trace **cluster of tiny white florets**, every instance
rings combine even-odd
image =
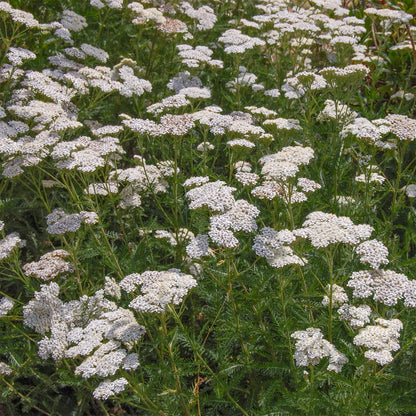
[[[111,9],[122,9],[123,5],[123,1],[121,0],[90,0],[90,4],[95,7],[101,9],[105,7],[107,7]]]
[[[0,317],[1,317],[7,314],[13,307],[15,302],[11,299],[7,297],[2,297],[0,300]]]
[[[24,48],[18,47],[19,48],[11,47],[10,47],[6,55],[6,56],[10,63],[14,66],[20,66],[22,65],[24,61],[32,60],[36,58],[36,54],[29,50]]]
[[[366,66],[362,64],[353,64],[347,66],[343,68],[339,67],[326,67],[319,71],[319,72],[331,86],[339,86],[350,85],[350,87],[356,85],[360,82],[370,73],[370,69]]]
[[[203,234],[199,234],[192,239],[186,247],[186,252],[188,256],[192,259],[199,259],[202,257],[208,256],[210,254],[209,247],[209,239],[208,235]]]
[[[358,328],[362,328],[365,324],[370,322],[371,308],[367,305],[361,305],[357,307],[349,304],[343,304],[338,310],[338,312],[340,319],[346,321],[354,329]]]
[[[176,269],[172,269],[167,271],[147,271],[141,274],[136,273],[126,276],[120,283],[120,287],[125,291],[129,293],[136,291],[139,285],[142,294],[138,296],[130,302],[129,306],[134,309],[143,312],[163,313],[169,304],[179,304],[190,289],[197,285],[196,280],[190,275],[185,274]]]
[[[260,234],[255,236],[252,248],[258,256],[266,258],[268,262],[272,267],[279,268],[286,266],[284,265],[294,264],[303,265],[307,263],[307,260],[300,257],[294,254],[292,249],[287,245],[295,241],[296,238],[292,232],[286,229],[277,231],[269,227],[265,227],[260,230]]]
[[[80,227],[83,222],[87,224],[95,224],[99,221],[98,215],[94,212],[81,211],[80,213],[72,214],[67,214],[60,208],[54,209],[54,211],[47,215],[47,233],[52,234],[61,235],[67,232],[76,232]]]
[[[337,101],[329,100],[325,100],[325,107],[322,109],[317,118],[320,121],[332,120],[341,123],[345,124],[350,123],[357,117],[357,113],[351,110],[347,105]]]
[[[223,247],[234,248],[239,244],[238,239],[234,236],[233,232],[243,231],[246,232],[255,232],[257,229],[255,218],[259,215],[260,211],[253,205],[244,200],[237,200],[230,209],[223,213],[210,217],[210,230],[208,234],[212,241]]]
[[[225,44],[224,52],[228,54],[241,54],[248,50],[255,48],[257,46],[263,46],[266,44],[263,40],[256,37],[251,37],[242,33],[239,29],[230,29],[226,31],[219,37],[218,41]]]
[[[123,377],[111,381],[110,379],[100,383],[93,393],[94,398],[100,400],[107,400],[111,396],[119,393],[125,390],[125,388],[128,384],[127,380]],[[98,0],[93,0],[96,1]]]
[[[3,259],[8,258],[17,247],[21,247],[23,244],[23,242],[17,233],[11,233],[1,240],[0,241],[0,261],[5,260]]]
[[[126,370],[135,370],[139,364],[137,354],[126,352],[144,335],[144,328],[137,323],[131,311],[118,307],[115,303],[105,299],[103,289],[97,292],[92,296],[84,296],[77,300],[65,303],[59,299],[59,287],[55,282],[48,285],[41,285],[40,291],[35,293],[34,297],[23,309],[24,324],[30,327],[45,337],[38,343],[39,347],[38,355],[43,359],[51,357],[55,360],[70,358],[85,357],[81,364],[76,367],[75,372],[85,378],[93,376],[106,377],[113,376],[120,368]],[[97,398],[106,399],[110,395],[101,394],[98,388]],[[123,343],[127,350],[121,347]]]
[[[194,126],[193,116],[187,114],[177,115],[167,114],[162,116],[159,124],[151,120],[130,118],[123,120],[123,124],[131,130],[140,134],[146,134],[155,137],[160,137],[165,135],[182,136],[188,133]]]
[[[8,375],[12,374],[13,371],[11,367],[7,364],[3,362],[0,362],[0,375]]]
[[[0,4],[0,12],[7,13],[10,17],[12,21],[25,25],[28,28],[36,28],[40,27],[39,22],[35,19],[31,13],[18,9],[13,8],[9,3],[2,1]]]
[[[355,245],[359,243],[363,240],[367,240],[370,236],[373,230],[371,226],[366,224],[354,225],[350,218],[346,217],[338,217],[335,215],[318,211],[309,214],[306,219],[301,228],[294,230],[294,234],[303,238],[309,239],[314,247],[319,248],[326,247],[330,244],[338,243],[342,243],[351,245]]]
[[[380,185],[384,183],[386,179],[383,175],[380,174],[379,168],[375,165],[369,165],[364,167],[365,171],[365,172],[356,176],[355,181],[359,183],[374,184],[378,184]]]
[[[226,83],[226,88],[235,93],[243,87],[250,87],[255,92],[264,90],[264,85],[255,81],[257,81],[257,77],[255,74],[248,72],[247,68],[243,66],[239,66],[239,75],[234,79]]]
[[[345,291],[344,288],[336,284],[331,284],[333,285],[327,285],[326,290],[327,295],[325,295],[322,301],[322,305],[325,306],[330,306],[330,304],[332,308],[339,307],[344,304],[348,302],[348,296]],[[331,301],[331,297],[332,299],[332,304]]]
[[[145,24],[149,22],[153,22],[157,24],[161,24],[166,22],[166,19],[161,11],[154,8],[145,8],[141,3],[137,2],[130,2],[127,7],[131,10],[134,17],[132,23],[137,25],[141,25]]]
[[[127,184],[120,193],[120,207],[124,209],[131,207],[137,207],[141,206],[142,193],[149,191],[156,194],[166,192],[168,188],[168,183],[166,179],[174,174],[174,169],[170,161],[159,162],[157,165],[147,164],[145,159],[141,158],[139,161],[140,164],[134,167],[124,169],[120,169],[110,172],[110,179],[121,186],[127,183]]]
[[[86,19],[82,16],[78,14],[71,10],[65,9],[62,14],[62,16],[60,22],[65,28],[71,31],[75,32],[79,32],[81,31],[88,26]]]
[[[289,146],[284,148],[278,153],[266,155],[259,159],[259,163],[263,165],[261,173],[266,180],[286,180],[287,178],[295,176],[299,171],[300,166],[309,164],[314,156],[314,152],[312,148],[299,146]]]
[[[392,23],[407,23],[413,19],[412,15],[404,12],[403,10],[392,9],[386,8],[379,9],[371,8],[367,8],[363,11],[366,15],[374,18],[378,17],[382,20],[386,20]]]
[[[294,76],[286,78],[285,83],[282,88],[285,92],[285,96],[290,99],[293,98],[299,98],[303,96],[307,91],[312,91],[321,90],[325,89],[328,85],[324,77],[320,75],[313,72],[303,71],[298,73]]]
[[[374,269],[378,269],[382,263],[384,265],[389,263],[388,258],[388,249],[384,244],[377,240],[369,240],[361,243],[355,249],[356,253],[360,256],[360,261],[363,263],[368,263]]]
[[[167,240],[169,244],[173,247],[177,246],[179,244],[183,244],[188,241],[193,239],[194,235],[191,231],[186,228],[179,228],[176,232],[172,232],[165,230],[156,230],[154,233],[154,237],[157,239],[162,239]]]
[[[404,306],[416,307],[416,287],[413,280],[409,280],[404,274],[395,272],[391,270],[374,270],[370,271],[361,271],[352,273],[347,286],[354,289],[353,296],[357,298],[367,298],[371,296],[377,301],[389,306],[396,305],[399,300],[404,299]]]
[[[35,262],[27,263],[22,267],[24,271],[27,276],[33,276],[38,278],[44,281],[52,280],[59,275],[71,273],[75,270],[74,265],[64,260],[69,254],[66,250],[59,249],[48,253],[40,257],[39,261]]]
[[[296,340],[294,358],[298,367],[306,367],[310,365],[316,366],[325,357],[329,357],[329,364],[326,370],[338,373],[342,370],[343,365],[349,362],[345,355],[341,353],[328,341],[324,339],[320,329],[318,328],[308,328],[304,331],[296,331],[290,336]]]
[[[190,68],[197,68],[202,66],[206,64],[214,68],[223,68],[223,61],[210,58],[214,52],[206,46],[196,46],[195,48],[190,45],[186,44],[182,44],[176,46],[179,51],[178,55],[181,57],[183,64]]]
[[[359,334],[355,336],[353,341],[355,345],[367,347],[369,349],[364,353],[365,357],[371,361],[374,361],[381,365],[385,365],[393,361],[392,351],[398,351],[400,348],[399,340],[400,332],[403,327],[402,322],[398,319],[393,319],[389,320],[378,318],[376,320],[377,325],[370,325],[360,329]]]
[[[212,212],[224,212],[232,208],[235,202],[235,200],[232,194],[236,191],[236,188],[228,186],[224,181],[216,181],[214,182],[207,182],[186,192],[186,196],[190,201],[189,208],[193,210],[205,207],[209,208]]]
[[[373,122],[363,117],[356,117],[353,121],[346,125],[340,133],[340,138],[345,138],[351,136],[356,138],[373,144],[377,144],[381,140],[383,136],[387,134],[390,130],[389,126],[384,123],[377,123],[376,119]]]
[[[56,145],[50,155],[56,160],[56,167],[61,169],[76,170],[83,172],[93,172],[107,165],[111,159],[118,159],[120,154],[126,153],[119,144],[119,140],[111,136],[107,136],[94,140],[86,136],[82,136],[74,140],[66,142],[61,142]]]
[[[196,9],[187,1],[182,1],[179,6],[179,10],[185,14],[189,17],[198,21],[197,25],[197,29],[201,31],[212,29],[217,21],[217,17],[214,11],[210,6],[204,5]]]
[[[389,114],[385,119],[388,123],[391,132],[398,137],[399,140],[410,141],[415,140],[416,136],[416,120],[410,118],[405,115],[395,114]]]

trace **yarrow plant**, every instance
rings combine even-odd
[[[0,311],[2,338],[0,349],[0,414],[11,415],[225,415],[416,415],[415,370],[416,327],[415,230],[416,115],[415,108],[416,65],[414,4],[408,1],[352,2],[337,0],[288,1],[276,0],[175,2],[103,0],[52,2],[0,1]]]

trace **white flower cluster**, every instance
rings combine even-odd
[[[209,251],[209,239],[208,235],[202,234],[198,234],[196,237],[192,238],[190,242],[186,247],[186,252],[188,256],[192,259],[199,259],[202,257],[208,256],[210,252]]]
[[[355,345],[362,346],[369,348],[364,354],[367,359],[371,361],[374,361],[381,365],[385,365],[393,361],[392,351],[398,351],[400,348],[399,340],[400,332],[403,327],[402,322],[398,319],[394,319],[388,320],[377,317],[376,322],[379,325],[370,325],[360,329],[359,334],[355,336],[353,341]]]
[[[59,141],[59,136],[55,133],[44,131],[33,137],[27,136],[20,137],[15,141],[10,138],[5,137],[3,142],[0,146],[0,153],[3,153],[6,157],[2,165],[3,167],[3,176],[10,178],[20,175],[24,171],[23,168],[38,165],[44,158],[50,154],[50,148]],[[13,127],[17,134],[26,130],[26,124],[17,121]],[[7,133],[10,136],[16,134],[9,129]]]
[[[379,184],[383,184],[385,181],[385,177],[376,172],[372,171],[371,167],[370,169],[367,169],[367,172],[356,176],[354,181],[361,183],[365,183],[369,184],[372,183]]]
[[[365,241],[360,244],[355,248],[355,252],[360,256],[360,261],[363,263],[368,263],[374,269],[379,269],[380,265],[389,263],[388,258],[388,249],[384,244],[379,241],[374,239],[375,240],[371,240]]]
[[[265,227],[260,230],[260,234],[254,237],[254,240],[252,248],[258,256],[266,258],[271,267],[280,268],[290,264],[297,264],[302,266],[306,264],[307,260],[300,257],[294,254],[292,249],[286,245],[295,241],[296,238],[292,232],[286,229],[277,231],[269,227]]]
[[[170,232],[166,230],[156,230],[153,236],[157,239],[163,239],[167,240],[169,244],[173,247],[177,246],[178,244],[182,244],[194,238],[194,234],[186,228],[180,228],[175,232]]]
[[[156,24],[162,24],[166,22],[166,18],[164,17],[163,13],[155,8],[145,8],[141,3],[137,2],[130,2],[127,7],[131,10],[134,17],[131,23],[138,25],[146,24],[148,22],[153,22]]]
[[[255,92],[264,90],[264,85],[255,81],[257,81],[257,77],[255,74],[248,72],[247,68],[243,66],[239,66],[239,75],[234,79],[226,83],[226,87],[235,94],[239,88],[244,87],[250,87]]]
[[[366,224],[354,225],[350,218],[346,217],[338,217],[333,214],[326,213],[319,211],[309,213],[306,220],[303,224],[301,228],[294,230],[294,234],[303,238],[306,238],[310,240],[312,245],[317,248],[327,247],[329,244],[340,243],[355,245],[369,238],[373,230],[371,226]]]
[[[179,34],[183,34],[183,38],[186,39],[191,39],[194,37],[189,33],[187,25],[182,21],[178,19],[168,18],[170,17],[165,17],[165,21],[163,23],[159,24],[158,29],[159,30],[163,33],[174,35]]]
[[[191,76],[189,70],[180,72],[174,77],[170,79],[167,85],[167,89],[168,88],[175,91],[175,93],[179,93],[182,89],[189,88],[202,88],[202,82],[199,77],[195,76]]]
[[[89,195],[98,195],[105,196],[111,194],[117,194],[118,192],[118,184],[115,182],[106,182],[104,183],[95,183],[89,184],[88,188],[84,190],[84,194],[85,193]]]
[[[356,112],[351,110],[347,105],[337,101],[329,100],[325,100],[325,106],[318,115],[317,120],[321,121],[325,121],[329,120],[336,121],[343,124],[351,123],[357,116]]]
[[[285,83],[282,87],[282,90],[285,91],[285,96],[290,99],[295,98],[299,98],[303,96],[307,91],[318,91],[327,88],[328,84],[323,76],[309,71],[303,71],[298,73],[294,76],[286,78]]]
[[[69,103],[76,94],[76,90],[72,88],[65,86],[54,80],[49,76],[47,74],[36,71],[26,71],[25,78],[22,84],[24,86],[35,94],[41,94],[58,104],[61,103]]]
[[[97,88],[106,93],[113,92],[117,92],[126,97],[131,97],[134,95],[141,96],[145,92],[149,92],[152,90],[152,86],[150,82],[136,76],[132,67],[128,65],[120,64],[112,69],[104,66],[98,66],[94,68],[86,67],[80,68],[76,74],[69,74],[65,78],[76,86],[77,86],[79,93],[86,94],[89,92],[87,86]]]
[[[96,224],[99,218],[97,214],[93,212],[82,211],[76,214],[66,214],[61,208],[57,208],[49,214],[47,216],[47,232],[50,234],[61,235],[67,232],[76,232],[80,227],[82,222],[89,224]]]
[[[3,362],[0,362],[0,375],[8,375],[12,374],[13,371],[9,365]]]
[[[212,29],[217,21],[217,17],[214,11],[210,6],[204,5],[196,9],[187,1],[182,1],[179,5],[179,10],[185,14],[189,17],[198,21],[197,25],[197,29],[201,31]]]
[[[194,123],[192,115],[188,114],[176,115],[167,114],[162,116],[159,124],[151,120],[130,118],[123,120],[122,123],[133,131],[142,134],[146,134],[155,137],[159,137],[167,135],[178,136],[182,136],[186,134],[194,127]]]
[[[416,287],[413,280],[409,280],[404,274],[398,273],[391,270],[373,270],[371,271],[365,271],[353,272],[347,285],[354,289],[353,296],[357,298],[367,298],[371,296],[377,301],[389,306],[396,305],[398,301],[404,298],[404,306],[416,307]]]
[[[224,51],[228,54],[241,54],[248,50],[255,48],[257,46],[264,46],[265,42],[259,38],[253,37],[243,34],[240,30],[236,29],[228,29],[219,37],[218,41],[225,44]]]
[[[81,31],[88,26],[86,19],[82,16],[78,14],[71,10],[65,9],[62,14],[62,16],[60,22],[64,28],[68,29],[70,31],[75,32],[79,32]]]
[[[74,265],[64,260],[69,254],[66,250],[58,249],[41,256],[38,262],[27,263],[22,267],[27,277],[28,276],[33,276],[45,281],[51,280],[62,274],[72,273],[75,270]]]
[[[181,57],[183,64],[190,68],[197,68],[203,66],[205,63],[214,68],[223,68],[223,62],[220,60],[215,60],[211,58],[213,51],[209,48],[205,46],[196,46],[194,49],[191,45],[185,44],[181,44],[176,46],[179,51],[178,55]]]
[[[379,9],[371,8],[367,8],[363,11],[366,15],[374,18],[378,17],[380,19],[389,21],[392,23],[409,23],[414,17],[410,14],[406,13],[402,10],[398,9],[381,8]]]
[[[129,293],[134,292],[139,285],[142,294],[138,296],[130,302],[129,306],[134,309],[141,312],[163,313],[169,304],[173,304],[178,305],[189,290],[197,285],[196,281],[191,275],[187,275],[176,269],[171,269],[167,271],[147,271],[141,274],[136,273],[126,276],[120,283],[120,287],[125,291]]]
[[[342,369],[343,365],[349,362],[345,355],[341,353],[328,341],[324,339],[320,329],[318,328],[308,328],[304,331],[296,331],[290,336],[296,340],[294,358],[298,367],[306,367],[310,365],[316,366],[324,357],[329,357],[329,364],[327,368],[328,371],[332,371],[339,373]]]
[[[139,161],[140,164],[132,168],[120,169],[110,172],[110,178],[118,187],[125,186],[120,193],[120,206],[122,209],[126,209],[130,207],[137,207],[141,206],[142,194],[146,192],[159,193],[163,193],[167,191],[168,185],[166,178],[173,175],[173,168],[167,167],[161,162],[156,165],[147,164],[145,160],[142,157]]]
[[[14,66],[20,66],[24,63],[23,62],[28,60],[32,60],[36,58],[36,54],[27,49],[19,47],[18,48],[12,47],[10,47],[6,55],[6,56],[10,63]]]
[[[189,208],[192,210],[207,207],[212,211],[222,213],[232,208],[235,202],[235,200],[232,193],[236,191],[236,188],[228,186],[224,181],[217,181],[205,183],[186,192],[186,196],[190,201]]]
[[[388,114],[385,119],[390,127],[390,131],[397,136],[399,140],[407,141],[411,141],[415,140],[416,136],[416,120],[410,118],[405,115],[395,114]]]
[[[359,83],[370,73],[370,69],[366,66],[362,64],[353,64],[342,68],[340,67],[326,67],[322,69],[319,73],[323,76],[330,86],[335,87],[340,87],[345,85],[349,85],[351,87]]]
[[[41,290],[35,293],[34,297],[23,309],[24,324],[32,328],[45,337],[39,342],[39,356],[43,359],[47,359],[51,356],[55,360],[67,358],[87,357],[75,368],[75,373],[87,378],[96,375],[100,377],[112,376],[121,368],[127,370],[134,370],[139,365],[137,353],[127,353],[126,349],[120,347],[124,344],[128,349],[144,335],[144,328],[137,323],[132,312],[118,307],[115,303],[105,299],[103,289],[97,292],[92,296],[84,296],[77,300],[64,303],[58,298],[59,292],[59,286],[53,282],[48,285],[41,285]],[[106,399],[111,395],[104,395],[98,387],[97,398]],[[115,388],[113,393],[118,392]],[[46,335],[47,331],[51,335]]]
[[[185,107],[191,103],[184,94],[180,93],[165,98],[161,101],[153,104],[147,107],[147,111],[152,114],[158,115],[168,110],[177,109]]]
[[[370,322],[371,308],[367,305],[361,305],[357,307],[349,304],[343,304],[338,310],[338,314],[340,315],[340,319],[346,321],[353,329],[360,328],[364,327],[365,324]]]
[[[0,299],[0,317],[1,317],[7,314],[13,307],[15,302],[11,299],[7,297],[4,297]]]
[[[255,116],[258,117],[266,118],[273,117],[277,116],[277,112],[273,110],[271,110],[263,106],[262,107],[252,106],[246,106],[245,109]]]
[[[126,385],[128,385],[127,380],[123,377],[122,377],[112,381],[110,379],[100,383],[93,393],[94,398],[98,400],[107,400],[109,397],[119,393],[125,390]],[[98,1],[94,0],[92,1]]]
[[[303,129],[300,124],[299,120],[295,119],[276,118],[274,119],[269,119],[264,121],[263,124],[265,126],[272,126],[275,131],[279,132],[283,132],[287,131],[296,132],[302,131]]]
[[[312,148],[299,146],[289,146],[283,148],[280,152],[273,154],[266,155],[259,159],[259,163],[263,165],[261,173],[265,178],[267,180],[286,180],[287,178],[295,176],[299,171],[299,166],[306,165],[314,158],[314,152]]]
[[[7,110],[16,116],[24,119],[25,120],[30,120],[36,124],[32,127],[32,131],[41,131],[47,127],[50,132],[57,132],[77,128],[82,126],[82,124],[76,120],[77,114],[72,107],[71,110],[66,106],[61,103],[55,103],[45,102],[38,100],[32,100],[26,104],[21,103],[8,105]]]
[[[0,12],[7,13],[10,17],[12,21],[22,24],[28,28],[39,28],[40,26],[39,22],[35,19],[31,13],[18,9],[13,8],[10,4],[4,1],[0,1]]]
[[[122,9],[123,7],[123,0],[90,0],[90,2],[91,6],[96,7],[100,9],[107,7],[111,9]]]
[[[0,261],[4,260],[4,259],[9,257],[12,253],[15,248],[23,246],[23,241],[22,241],[17,233],[11,233],[1,240],[0,241]]]
[[[93,172],[107,165],[109,161],[120,158],[120,155],[126,153],[119,143],[119,139],[111,136],[107,136],[94,140],[87,136],[82,136],[71,141],[58,143],[53,149],[51,153],[52,158],[57,160],[56,167],[60,169],[77,170],[81,172]]]
[[[243,231],[246,232],[255,232],[257,229],[255,218],[259,215],[260,211],[253,205],[244,200],[237,200],[230,209],[223,213],[210,217],[210,230],[208,234],[212,241],[223,247],[232,248],[237,247],[239,243],[238,239],[234,236],[233,232]]]
[[[387,134],[390,130],[389,126],[382,120],[377,120],[369,121],[368,119],[361,117],[356,117],[353,121],[346,125],[340,133],[340,138],[345,138],[349,136],[352,136],[356,138],[373,144],[377,144],[381,140],[383,136]]]
[[[322,305],[325,306],[329,306],[331,304],[332,308],[339,307],[344,304],[348,302],[348,296],[345,291],[344,288],[336,284],[331,284],[333,285],[327,285],[326,290],[327,295],[325,295],[322,301]],[[332,304],[332,306],[330,299],[332,294]],[[332,293],[331,292],[331,287],[332,289]]]

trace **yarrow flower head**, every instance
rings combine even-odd
[[[38,262],[34,262],[28,263],[23,266],[23,270],[27,276],[34,276],[44,281],[52,280],[59,275],[62,274],[72,273],[75,270],[74,265],[64,260],[67,256],[68,258],[69,254],[66,250],[55,250],[42,256],[41,256]]]
[[[328,341],[324,339],[320,329],[318,328],[308,328],[304,331],[297,331],[292,334],[291,337],[296,339],[294,358],[298,367],[306,367],[310,365],[316,366],[323,358],[328,357],[329,359],[328,371],[333,371],[337,373],[341,371],[344,364],[348,362],[348,360],[345,355],[341,353]]]
[[[284,265],[294,264],[305,265],[308,261],[294,254],[292,249],[286,245],[294,242],[296,238],[292,232],[286,229],[277,231],[269,227],[264,227],[259,234],[255,236],[252,248],[258,256],[266,258],[268,262],[272,267],[279,268],[286,266]]]
[[[384,244],[377,240],[370,240],[360,243],[355,249],[356,253],[360,256],[360,261],[363,263],[368,263],[374,269],[378,269],[382,263],[384,265],[389,263],[387,257],[389,253],[387,248]]]
[[[319,248],[326,247],[331,244],[338,243],[343,243],[351,245],[354,245],[369,238],[373,230],[371,226],[366,224],[354,225],[350,218],[346,217],[338,217],[335,215],[318,211],[309,214],[306,221],[303,223],[302,228],[294,230],[294,234],[303,238],[309,239],[314,247]]]
[[[199,208],[206,207],[215,212],[224,212],[232,208],[235,202],[235,200],[232,194],[237,189],[226,185],[225,181],[216,181],[205,183],[186,192],[186,196],[190,201],[189,208],[193,210]]]
[[[345,291],[342,287],[336,284],[332,284],[332,288],[331,285],[327,285],[326,290],[327,295],[325,295],[322,301],[322,306],[327,306],[331,305],[334,309],[334,307],[339,307],[344,304],[348,302],[348,296]],[[332,304],[331,301],[331,295],[332,297]]]
[[[372,325],[361,329],[358,335],[356,335],[353,341],[355,345],[367,347],[369,350],[364,353],[365,357],[371,361],[374,361],[381,365],[385,365],[393,361],[392,351],[396,351],[400,349],[399,339],[401,330],[403,326],[402,322],[398,319],[393,319],[389,320],[378,318],[376,320],[377,325]]]
[[[134,273],[125,277],[120,283],[120,287],[125,291],[129,293],[135,291],[139,285],[142,294],[131,301],[129,306],[136,310],[143,312],[163,313],[169,304],[179,304],[190,289],[196,286],[196,281],[191,275],[187,275],[176,269],[172,269],[167,271],[147,271],[141,274]]]

